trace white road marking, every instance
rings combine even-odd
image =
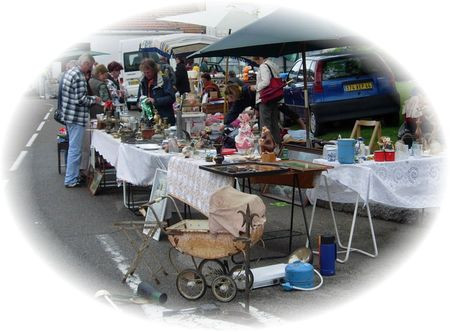
[[[261,323],[269,325],[278,324],[282,323],[282,321],[280,318],[260,310],[250,305],[249,308],[249,313],[254,317]],[[239,302],[240,305],[244,308],[245,308],[245,304],[243,302]]]
[[[26,145],[26,147],[31,147],[38,135],[37,133],[33,134],[32,136]]]
[[[26,155],[27,153],[27,151],[21,151],[19,155],[9,170],[10,171],[14,171],[18,169],[22,161]]]
[[[162,313],[167,309],[159,305],[150,303],[151,304],[142,304],[141,307],[147,318],[153,321],[157,320],[161,322],[164,322],[190,328],[205,328],[217,330],[223,330],[238,329],[242,330],[245,326],[235,323],[222,320],[218,320],[193,314],[181,314],[163,318]],[[96,237],[100,242],[105,251],[110,254],[112,259],[116,264],[118,269],[125,275],[127,272],[129,265],[129,259],[125,258],[120,252],[120,249],[111,236],[106,234],[98,235]],[[280,318],[266,313],[250,306],[250,314],[260,322],[270,325],[279,324],[282,322]],[[126,280],[126,283],[135,293],[141,280],[137,273],[135,273]],[[245,304],[239,303],[243,306]]]
[[[45,114],[44,120],[47,120],[51,113],[52,109],[53,111],[52,107],[46,115]]]
[[[37,132],[41,131],[44,125],[45,125],[45,121],[42,121],[39,125],[36,130]]]
[[[120,253],[120,249],[112,237],[106,234],[101,235],[97,235],[96,238],[101,242],[102,246],[106,252],[110,254],[112,259],[116,264],[118,269],[125,275],[128,270],[130,260],[126,258]],[[147,317],[151,319],[162,319],[162,312],[166,309],[163,307],[155,304],[149,303],[151,304],[142,304],[141,307]],[[136,293],[138,285],[141,283],[141,279],[137,273],[135,273],[127,278],[126,283],[133,292]]]

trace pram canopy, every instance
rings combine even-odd
[[[250,209],[250,213],[254,216],[252,220],[252,225],[255,227],[259,225],[263,225],[266,221],[266,208],[264,203],[261,198],[255,195],[244,193],[235,189],[230,186],[225,186],[216,191],[210,198],[209,209],[209,216],[208,220],[210,233],[230,233],[234,236],[237,237],[245,232],[245,225],[243,215],[239,211],[245,214],[248,204]]]

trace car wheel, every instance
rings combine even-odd
[[[316,115],[314,112],[310,112],[310,131],[313,135],[315,137],[319,135],[320,133],[320,129],[321,129]]]

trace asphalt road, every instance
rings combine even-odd
[[[69,189],[63,186],[63,175],[57,172],[56,133],[60,125],[53,120],[53,113],[48,112],[55,104],[55,100],[44,100],[34,97],[27,97],[19,107],[22,112],[16,116],[21,119],[7,135],[14,144],[3,146],[3,162],[2,167],[10,204],[13,208],[15,220],[20,226],[24,235],[51,267],[70,280],[90,296],[100,289],[106,289],[114,294],[132,295],[140,281],[152,281],[145,269],[140,267],[133,278],[129,278],[125,284],[120,282],[134,255],[134,251],[123,234],[113,227],[114,222],[130,220],[144,220],[124,207],[121,188],[103,190],[97,196],[92,196],[86,187]],[[167,293],[168,301],[162,306],[154,304],[137,305],[119,304],[120,310],[129,311],[142,318],[176,324],[181,327],[232,327],[248,324],[252,326],[274,325],[308,317],[346,301],[355,300],[367,289],[384,279],[390,271],[394,271],[405,252],[412,251],[426,233],[431,216],[426,214],[427,222],[404,224],[374,219],[379,255],[376,260],[353,252],[346,264],[337,264],[336,276],[325,278],[323,286],[318,290],[311,292],[285,292],[278,286],[259,289],[251,292],[251,318],[243,315],[244,293],[239,293],[231,303],[218,303],[208,289],[203,299],[193,302],[187,301],[178,294],[175,286],[176,272],[168,260],[169,244],[166,238],[151,243],[146,256],[152,267],[156,267],[157,257],[170,275],[158,274],[161,283],[158,287],[160,291]],[[162,319],[162,311],[169,309],[181,309],[209,303],[215,303],[223,313],[218,316],[205,317],[185,314]],[[286,229],[288,225],[290,208],[271,205],[273,201],[265,199],[268,208],[266,230]],[[371,251],[369,228],[365,218],[359,218],[353,245]],[[313,236],[332,230],[329,210],[318,208]],[[286,239],[266,242],[266,249],[254,249],[254,257],[268,256],[287,249]],[[336,213],[340,231],[348,235],[352,215],[347,213]],[[193,267],[190,258],[177,253],[173,258],[178,267]],[[296,208],[295,229],[304,231],[300,210]],[[286,261],[286,259],[262,260],[252,266],[263,266]],[[293,248],[304,246],[305,235],[295,238]],[[310,205],[306,210],[309,217],[311,210]],[[349,237],[343,236],[344,242]],[[315,266],[318,260],[316,255]]]

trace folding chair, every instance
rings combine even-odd
[[[361,127],[373,127],[373,130],[369,144],[370,151],[372,152],[376,149],[376,145],[378,140],[382,135],[381,129],[381,125],[380,121],[362,120],[356,120],[355,124],[352,131],[350,138],[357,138],[361,136]]]

